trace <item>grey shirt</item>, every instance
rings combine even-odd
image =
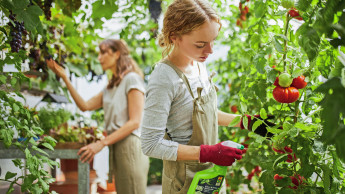
[[[131,72],[126,75],[117,87],[115,86],[111,89],[104,88],[103,93],[103,104],[104,114],[105,130],[109,133],[113,132],[121,127],[129,120],[128,109],[128,101],[127,97],[129,90],[136,89],[144,93],[145,93],[145,88],[143,79],[135,72]],[[140,137],[140,128],[131,132]]]
[[[149,156],[166,160],[172,160],[176,161],[177,155],[178,144],[187,144],[191,137],[192,133],[192,123],[193,99],[186,85],[173,69],[165,63],[158,63],[150,76],[147,88],[141,137],[142,141],[142,149],[144,153]],[[200,70],[200,75],[192,77],[187,77],[195,97],[197,97],[197,87],[203,87],[202,96],[208,93],[210,89],[210,85],[206,68],[204,64],[198,63]],[[165,140],[164,137],[166,129],[172,140]]]

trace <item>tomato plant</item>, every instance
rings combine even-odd
[[[242,184],[247,184],[249,189],[255,191],[263,190],[267,193],[285,192],[296,193],[344,193],[345,131],[344,115],[345,111],[345,53],[345,16],[344,12],[345,4],[343,0],[296,0],[293,5],[291,0],[280,1],[274,0],[261,1],[257,0],[241,0],[239,4],[234,5],[232,1],[217,0],[212,2],[221,17],[222,28],[215,44],[228,49],[226,58],[215,61],[208,64],[209,70],[219,73],[214,79],[220,89],[218,93],[220,109],[230,113],[232,105],[237,105],[236,113],[254,115],[259,113],[264,120],[269,115],[274,115],[276,125],[267,128],[274,136],[270,138],[261,137],[252,132],[236,128],[220,127],[219,137],[222,141],[228,139],[238,142],[244,142],[247,146],[245,156],[230,168],[227,177],[230,190],[236,191],[242,188]],[[21,146],[37,146],[32,139],[43,132],[36,120],[35,114],[13,98],[13,94],[20,96],[19,86],[30,80],[22,73],[22,67],[27,66],[36,75],[41,89],[50,88],[58,93],[64,93],[68,96],[67,91],[46,67],[44,61],[45,57],[51,57],[70,70],[71,77],[88,75],[90,81],[97,80],[102,71],[97,59],[97,46],[101,39],[100,32],[105,29],[104,22],[111,19],[116,18],[124,22],[124,27],[108,37],[125,39],[133,50],[132,55],[148,75],[152,71],[151,66],[162,58],[155,38],[158,33],[159,13],[172,1],[128,1],[124,2],[105,0],[86,1],[44,0],[2,0],[0,6],[4,25],[0,27],[0,37],[2,54],[0,59],[1,107],[1,116],[6,119],[0,123],[0,140],[9,146],[14,136],[13,127],[30,139]],[[27,177],[22,177],[25,183],[22,189],[39,193],[47,190],[47,185],[51,180],[39,167],[40,160],[54,166],[49,159],[39,156],[30,156],[31,150],[25,151],[30,162],[26,163],[30,173]],[[291,86],[296,88],[300,98],[290,103],[280,103],[275,100],[273,92],[279,85],[279,75],[283,72],[288,73],[293,80]],[[3,73],[4,64],[14,64],[20,73]],[[50,147],[54,145],[55,141],[47,136],[45,146]],[[252,126],[253,131],[263,123],[259,118]],[[18,180],[10,172],[7,177],[13,184]],[[31,184],[34,179],[44,177],[41,181]],[[18,167],[24,168],[22,164],[15,160]],[[257,183],[255,187],[250,186],[253,181]],[[278,179],[274,175],[282,177]]]
[[[221,18],[228,26],[222,28],[223,33],[230,37],[219,40],[230,48],[226,60],[215,61],[212,70],[218,71],[217,83],[227,92],[218,92],[224,102],[221,106],[222,110],[229,111],[228,103],[237,104],[242,115],[248,114],[253,115],[259,114],[274,115],[277,126],[267,129],[275,135],[269,139],[261,137],[252,132],[235,128],[221,127],[220,136],[222,140],[230,139],[234,141],[241,142],[249,136],[248,147],[242,159],[229,168],[229,190],[242,190],[241,184],[246,184],[249,189],[255,192],[262,190],[266,193],[341,193],[345,191],[344,173],[345,151],[345,142],[341,142],[345,129],[344,125],[345,99],[339,96],[345,96],[345,72],[344,43],[345,34],[338,29],[345,27],[344,2],[339,0],[334,1],[296,0],[293,7],[291,1],[281,8],[281,1],[251,1],[245,5],[254,11],[240,27],[236,26],[237,17],[225,15]],[[294,87],[293,91],[300,96],[289,103],[282,103],[275,100],[274,90],[284,91],[279,84],[279,77],[284,71],[290,75],[293,82],[283,86],[288,87]],[[219,9],[224,11],[227,5],[233,13],[240,13],[237,6],[215,2]],[[259,177],[252,176],[252,169],[256,166],[260,166],[262,171]],[[253,130],[261,124],[260,120],[253,124]],[[230,82],[232,86],[230,92],[225,85]],[[253,182],[260,183],[253,188]]]

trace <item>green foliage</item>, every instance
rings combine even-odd
[[[233,128],[220,128],[219,136],[221,140],[231,140],[249,146],[244,156],[232,166],[228,177],[230,185],[230,190],[241,190],[241,184],[246,184],[251,191],[258,192],[263,189],[263,193],[340,193],[345,186],[343,170],[344,166],[345,146],[343,142],[344,135],[344,110],[345,104],[344,81],[345,61],[343,57],[344,49],[342,27],[344,23],[344,1],[332,1],[300,0],[294,4],[304,20],[292,19],[277,1],[251,1],[245,4],[254,12],[250,14],[246,21],[242,21],[243,28],[235,27],[237,15],[222,15],[222,22],[226,22],[230,25],[222,28],[223,34],[230,34],[229,37],[220,37],[219,41],[230,48],[227,58],[210,64],[211,70],[217,71],[218,75],[215,79],[221,89],[218,93],[221,103],[220,110],[230,113],[230,106],[239,105],[241,114],[255,115],[260,113],[263,117],[274,114],[276,126],[268,128],[269,132],[275,134],[271,139],[267,139],[250,132]],[[296,102],[289,104],[282,104],[275,101],[272,94],[274,81],[281,72],[287,72],[294,78],[304,74],[308,83],[306,88],[299,90],[300,96]],[[262,168],[262,172],[250,179],[243,170],[249,173],[258,165]],[[301,179],[300,185],[294,189],[290,176]],[[238,7],[229,6],[231,13],[238,13]],[[285,177],[277,182],[273,179],[275,174]],[[262,122],[256,121],[252,127],[254,131]],[[226,7],[223,2],[215,2],[217,7]],[[292,153],[284,151],[285,147],[292,148]],[[285,154],[274,152],[272,148],[281,150]],[[260,184],[252,188],[252,181]],[[243,122],[245,127],[248,121],[245,116]]]
[[[43,108],[38,111],[38,113],[39,123],[41,128],[45,130],[45,134],[48,134],[50,129],[55,129],[61,125],[61,124],[65,123],[70,119],[71,115],[72,114],[68,111],[63,109],[54,110],[51,108]]]

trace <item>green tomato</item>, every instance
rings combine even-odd
[[[289,87],[291,84],[293,80],[290,75],[291,74],[286,73],[282,73],[279,77],[279,85],[282,87]]]
[[[294,0],[282,0],[282,2],[281,2],[283,7],[287,9],[289,9],[293,7],[294,7],[294,2],[295,4]]]

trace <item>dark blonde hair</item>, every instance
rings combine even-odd
[[[130,55],[128,47],[125,41],[121,40],[113,39],[106,39],[99,44],[100,52],[102,53],[107,52],[109,48],[110,49],[114,52],[119,51],[120,53],[119,59],[117,61],[116,68],[116,72],[112,77],[108,84],[107,88],[110,89],[114,87],[119,85],[125,75],[129,72],[134,72],[138,74],[143,78],[144,76],[142,71],[137,64],[132,58]]]
[[[163,28],[161,33],[158,38],[160,47],[165,47],[162,54],[163,57],[167,55],[171,50],[173,45],[170,39],[171,35],[181,36],[182,35],[187,34],[199,27],[207,21],[211,21],[211,20],[215,21],[221,25],[219,17],[216,12],[206,1],[202,0],[175,0],[167,9],[164,16],[163,24]]]

